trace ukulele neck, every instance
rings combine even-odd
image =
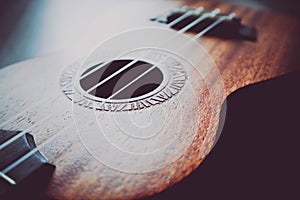
[[[244,86],[282,75],[297,70],[300,66],[300,62],[297,58],[297,53],[296,48],[300,43],[298,36],[300,33],[300,24],[298,20],[286,16],[282,16],[277,14],[257,11],[246,8],[238,8],[234,6],[225,4],[211,5],[202,2],[190,8],[185,6],[174,10],[156,18],[150,20],[165,24],[171,28],[179,31],[187,27],[204,14],[209,16],[185,30],[192,37],[220,19],[232,12],[236,13],[236,17],[223,21],[204,34],[200,41],[218,67],[221,73],[224,82],[227,95]],[[222,12],[215,15],[208,15],[213,12],[217,6]],[[202,10],[202,7],[214,10],[212,11]]]

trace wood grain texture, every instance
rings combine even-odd
[[[31,130],[38,145],[43,143],[56,132],[64,133],[40,150],[51,162],[57,166],[51,182],[46,193],[52,198],[57,199],[127,199],[140,198],[157,193],[176,183],[191,173],[203,160],[205,156],[211,149],[215,141],[215,137],[219,123],[219,116],[222,104],[226,96],[238,89],[247,85],[291,72],[300,65],[297,59],[298,36],[300,32],[299,22],[294,19],[272,13],[267,13],[249,9],[220,4],[199,3],[191,5],[192,7],[203,6],[207,9],[221,8],[222,12],[236,12],[242,19],[243,23],[258,27],[258,42],[251,42],[227,40],[204,37],[199,41],[205,48],[219,69],[225,86],[225,96],[220,89],[215,73],[209,73],[205,79],[213,90],[208,91],[203,81],[194,77],[192,69],[187,70],[189,74],[189,80],[199,93],[195,94],[200,97],[203,103],[195,103],[196,107],[191,106],[183,99],[189,95],[188,90],[184,89],[179,93],[178,97],[187,108],[187,112],[182,114],[187,127],[186,132],[194,132],[195,136],[191,144],[176,161],[161,169],[145,173],[126,173],[106,166],[93,157],[82,143],[79,136],[74,128],[67,125],[73,121],[72,104],[62,93],[58,83],[63,68],[73,62],[60,55],[55,55],[24,62],[2,69],[0,75],[0,90],[3,95],[1,99],[1,120],[8,120],[17,113],[17,118],[4,126],[9,130],[21,130],[30,126],[51,113],[55,113],[45,123]],[[30,106],[34,99],[46,99],[42,105]],[[181,130],[177,121],[173,120],[170,125]],[[29,107],[32,109],[26,113],[19,113]],[[171,105],[161,104],[161,108],[167,108]],[[140,4],[140,9],[148,9]],[[46,64],[47,70],[43,68]],[[170,115],[175,114],[170,111]]]
[[[257,28],[258,32],[258,42],[234,41],[225,41],[215,38],[207,38],[203,39],[203,44],[206,48],[220,70],[226,87],[227,95],[228,95],[238,89],[250,84],[276,77],[293,71],[299,67],[300,62],[297,58],[297,49],[299,48],[300,40],[296,37],[300,34],[299,21],[297,19],[270,12],[266,12],[240,7],[233,6],[226,4],[212,4],[204,2],[192,6],[196,7],[199,6],[209,7],[208,8],[218,7],[225,12],[234,12],[242,18],[242,23],[251,25]]]

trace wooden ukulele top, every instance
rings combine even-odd
[[[217,66],[224,84],[224,94],[220,92],[214,76],[206,76],[213,91],[208,91],[203,81],[193,76],[193,69],[187,69],[188,76],[190,83],[202,102],[194,102],[188,99],[191,95],[189,89],[182,89],[177,97],[185,109],[180,113],[174,113],[168,102],[153,106],[153,111],[157,108],[166,109],[168,114],[175,117],[170,119],[170,123],[162,129],[167,132],[176,131],[182,135],[190,133],[195,133],[189,145],[177,160],[161,168],[153,171],[142,173],[128,173],[114,168],[100,162],[95,158],[81,141],[81,136],[76,131],[75,127],[68,126],[70,122],[74,122],[74,116],[86,108],[82,106],[72,105],[70,100],[62,92],[59,83],[62,72],[70,62],[64,60],[63,56],[50,56],[21,63],[2,69],[0,75],[1,108],[0,112],[1,121],[5,121],[14,117],[17,112],[18,118],[7,123],[0,128],[11,130],[23,130],[33,125],[37,124],[30,132],[34,135],[37,145],[42,144],[56,132],[61,135],[39,150],[57,167],[47,190],[47,195],[55,199],[125,199],[140,198],[155,194],[176,183],[191,173],[203,160],[214,144],[216,134],[219,124],[219,118],[222,104],[225,98],[236,90],[250,84],[276,77],[290,72],[300,67],[297,57],[297,49],[299,42],[300,25],[298,21],[292,18],[276,14],[222,4],[200,3],[188,5],[194,8],[201,6],[208,10],[219,8],[225,13],[235,12],[242,19],[242,23],[256,27],[258,32],[258,40],[254,42],[237,40],[225,40],[212,37],[204,37],[199,40]],[[103,123],[110,124],[108,112],[96,112],[96,117],[101,118]],[[47,99],[42,105],[30,103],[36,99]],[[139,10],[147,9],[147,4],[139,3]],[[137,16],[132,12],[132,18],[139,17],[149,18],[154,16]],[[88,124],[88,116],[82,116],[84,123]],[[36,123],[42,119],[48,122],[41,125]],[[31,108],[30,114],[19,111]],[[183,124],[177,121],[181,116]],[[84,125],[77,121],[79,128]],[[157,111],[159,117],[163,111]],[[53,112],[53,116],[45,118]],[[114,24],[113,19],[108,22]],[[167,153],[161,156],[168,157]]]
[[[259,11],[244,7],[239,7],[227,4],[213,4],[205,2],[200,2],[202,3],[192,4],[193,7],[203,6],[211,9],[218,7],[223,11],[227,13],[234,12],[241,17],[243,24],[251,25],[257,28],[258,34],[258,42],[236,41],[226,41],[214,38],[207,38],[203,39],[203,44],[216,63],[217,67],[220,69],[225,86],[228,95],[236,90],[245,86],[251,84],[289,73],[299,68],[300,61],[297,58],[297,49],[300,43],[298,36],[300,32],[299,20],[282,15],[270,12]]]

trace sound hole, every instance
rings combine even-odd
[[[128,99],[142,96],[149,93],[153,91],[158,87],[159,87],[163,80],[163,75],[159,68],[147,62],[139,61],[132,63],[133,60],[115,60],[108,64],[101,67],[101,63],[91,67],[84,72],[81,77],[80,84],[83,90],[87,92],[91,95],[101,98],[110,99]]]

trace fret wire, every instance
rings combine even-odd
[[[181,6],[183,7],[176,8],[168,11],[164,14],[163,14],[158,17],[157,17],[150,19],[153,21],[163,22],[163,23],[167,22],[167,17],[176,12],[186,12],[188,10],[188,6]],[[166,19],[162,20],[163,16]]]
[[[213,10],[212,12],[206,13],[196,19],[190,23],[188,24],[180,30],[176,32],[176,34],[167,40],[164,44],[165,45],[166,45],[168,41],[173,40],[179,35],[182,34],[187,31],[187,30],[195,25],[201,21],[209,17],[213,17],[220,13],[220,9],[216,8],[218,9]],[[202,7],[197,8],[200,10],[201,8]]]
[[[174,25],[178,23],[187,17],[190,16],[196,12],[199,12],[199,14],[204,11],[203,7],[200,7],[195,10],[196,11],[190,10],[178,18],[168,24],[168,27],[172,27]]]
[[[39,151],[41,148],[49,143],[62,133],[64,133],[64,130],[72,126],[73,124],[72,122],[65,127],[61,130],[49,138],[43,143],[32,150],[10,165],[2,171],[0,171],[0,176],[2,177],[10,183],[12,184],[16,184],[16,182],[5,174],[17,166],[21,163],[26,160],[35,153]],[[231,15],[221,17],[215,22],[206,28],[195,36],[194,39],[197,39],[210,30],[215,27],[223,21],[232,19],[236,16],[235,15],[234,13],[229,14]],[[209,13],[198,18],[194,21],[182,29],[181,29],[180,33],[184,33],[184,32],[198,23],[204,19],[205,19],[209,17],[213,17],[217,15],[220,11],[219,9],[215,9],[215,10]],[[110,62],[106,62],[107,65]],[[89,75],[84,74],[87,76]],[[202,17],[205,16],[205,18]],[[196,21],[197,23],[194,22]],[[95,71],[98,69],[94,70]]]
[[[185,32],[197,24],[205,19],[209,18],[210,17],[214,17],[218,14],[220,13],[220,9],[215,9],[215,10],[209,13],[206,13],[195,20],[186,26],[184,27],[180,30],[177,32],[180,34]]]
[[[1,172],[0,173],[0,177],[1,177],[5,180],[12,185],[16,185],[16,182],[11,178],[5,174]]]
[[[189,16],[193,14],[193,11],[189,10],[191,11],[189,11],[185,13],[181,16],[168,24],[167,26],[170,27],[176,24],[184,19]]]
[[[223,16],[221,17],[216,21],[209,26],[193,37],[193,39],[197,39],[201,37],[206,33],[221,23],[226,20],[231,20],[235,17],[235,13],[231,13],[231,14],[227,16]]]

